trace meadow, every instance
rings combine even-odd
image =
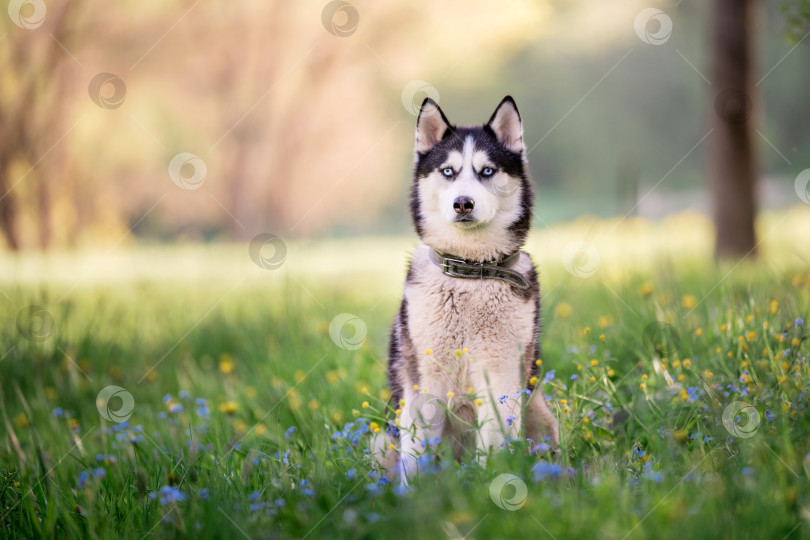
[[[396,403],[389,408],[385,372],[389,324],[398,306],[408,250],[416,245],[415,237],[290,241],[276,268],[261,268],[246,246],[129,246],[105,252],[22,254],[0,260],[2,435],[0,458],[0,537],[170,538],[175,537],[328,538],[575,538],[797,538],[810,536],[810,447],[808,331],[810,312],[810,208],[803,206],[760,217],[758,257],[735,263],[712,261],[710,223],[690,213],[656,222],[583,220],[532,232],[528,248],[538,264],[543,290],[544,334],[539,383],[560,423],[561,457],[549,462],[542,441],[513,440],[489,458],[485,467],[451,459],[444,440],[426,445],[421,474],[406,488],[375,466],[369,451],[372,439],[396,424]],[[594,250],[570,255],[565,246],[585,240]],[[474,393],[452,399],[479,399]],[[437,356],[464,352],[432,351]]]

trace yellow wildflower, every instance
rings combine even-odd
[[[233,372],[234,368],[234,363],[232,359],[229,355],[221,355],[219,363],[219,368],[220,372],[227,375]]]
[[[222,402],[219,406],[219,410],[227,414],[231,415],[235,413],[239,405],[233,400]]]
[[[562,318],[566,318],[570,316],[572,312],[571,306],[566,302],[560,302],[556,307],[554,312],[556,317]]]
[[[654,291],[654,285],[650,282],[646,282],[639,286],[638,291],[639,295],[643,297],[647,297],[651,295]]]

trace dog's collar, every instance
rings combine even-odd
[[[430,252],[430,259],[445,275],[458,278],[475,279],[494,279],[503,281],[520,290],[527,290],[531,285],[524,275],[512,268],[517,262],[520,256],[520,250],[500,261],[482,262],[471,262],[451,255],[443,254],[431,248]]]

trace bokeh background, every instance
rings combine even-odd
[[[720,89],[713,81],[713,3],[678,1],[652,3],[666,10],[665,20],[649,14],[637,20],[648,1],[513,1],[351,3],[242,1],[121,2],[101,7],[85,1],[49,2],[44,13],[36,2],[9,2],[20,18],[0,18],[0,221],[4,249],[102,249],[136,243],[242,242],[269,231],[284,239],[409,233],[410,225],[405,203],[409,187],[415,112],[425,95],[436,97],[453,123],[483,123],[504,94],[513,94],[523,115],[531,170],[538,189],[536,226],[544,227],[585,215],[661,217],[689,209],[711,216],[709,167]],[[758,208],[770,210],[803,203],[794,187],[798,173],[808,167],[810,48],[801,0],[753,3],[749,97]],[[178,153],[177,171],[192,185],[174,184],[168,167]]]
[[[0,538],[237,538],[349,538],[518,537],[533,532],[559,538],[807,537],[810,524],[810,362],[806,347],[810,289],[810,0],[408,0],[117,0],[7,0],[0,16]],[[430,95],[456,124],[484,123],[505,94],[514,95],[521,112],[536,195],[535,220],[526,247],[537,265],[542,286],[543,344],[537,383],[559,421],[561,456],[549,461],[544,442],[513,439],[482,466],[454,460],[446,444],[426,443],[422,472],[407,489],[370,458],[384,434],[394,434],[405,404],[392,404],[386,378],[389,325],[399,306],[407,258],[418,243],[407,208],[417,107]],[[476,388],[446,398],[477,403],[489,390]],[[426,353],[437,362],[469,353],[436,348]]]

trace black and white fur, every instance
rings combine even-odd
[[[506,437],[519,438],[524,426],[526,437],[558,447],[557,422],[540,391],[528,382],[537,374],[541,331],[540,293],[536,270],[529,255],[523,251],[513,269],[523,274],[532,285],[523,291],[502,281],[448,277],[428,258],[430,249],[472,262],[500,261],[518,251],[525,241],[532,219],[533,190],[528,172],[521,119],[513,98],[506,96],[485,125],[477,127],[452,126],[436,103],[428,97],[422,105],[416,127],[415,168],[410,207],[416,231],[425,245],[418,247],[410,262],[401,307],[392,328],[388,376],[394,402],[404,399],[399,426],[399,472],[409,477],[417,470],[416,458],[423,450],[422,442],[437,436],[453,441],[457,456],[467,450],[480,450],[480,457],[501,446]],[[439,398],[453,414],[431,415],[429,423],[416,417],[425,401],[424,392]],[[512,399],[517,391],[528,388],[534,391],[530,398]],[[473,201],[473,207],[459,213],[459,201]],[[471,386],[482,405],[477,406],[468,391]],[[503,404],[497,399],[504,394],[511,397]],[[480,432],[471,431],[469,425],[478,423]],[[517,417],[509,427],[508,417]]]

